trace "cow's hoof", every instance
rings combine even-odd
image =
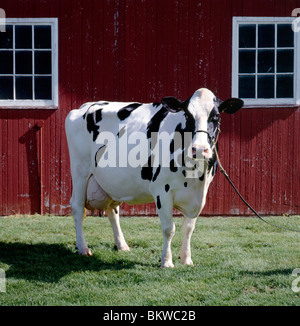
[[[127,246],[123,246],[118,249],[120,251],[130,252],[130,248],[126,245]]]
[[[81,251],[79,251],[79,254],[83,256],[92,256],[92,252],[91,251],[89,248],[86,248]]]
[[[119,246],[115,245],[114,244],[114,249],[118,251],[121,251],[130,252],[130,249],[128,245]]]
[[[190,259],[188,259],[184,261],[182,259],[181,261],[182,266],[183,265],[194,266],[193,261]]]
[[[166,262],[162,263],[160,267],[161,269],[166,268],[174,268],[174,264],[171,262]]]

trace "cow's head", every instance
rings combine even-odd
[[[218,132],[218,127],[220,123],[220,114],[224,112],[230,114],[237,112],[243,105],[243,100],[236,98],[230,98],[223,102],[219,99],[209,90],[205,88],[201,88],[194,93],[192,97],[183,102],[173,97],[165,97],[162,101],[162,105],[169,111],[175,113],[175,112],[184,111],[188,121],[193,121],[193,131],[192,129],[193,137],[191,147],[192,149],[191,154],[193,159],[211,159],[213,152],[213,143]]]

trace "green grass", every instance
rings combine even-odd
[[[106,218],[88,217],[83,224],[87,242],[93,253],[93,257],[83,257],[76,254],[74,225],[72,217],[38,216],[29,217],[12,217],[0,218],[0,268],[6,271],[6,293],[0,293],[0,305],[103,305],[107,306],[156,305],[189,305],[193,306],[214,305],[300,305],[300,293],[294,293],[291,288],[293,279],[292,272],[295,268],[300,268],[299,234],[275,229],[253,218],[199,218],[192,239],[192,256],[194,267],[182,266],[178,259],[181,243],[181,231],[182,219],[174,218],[177,231],[172,243],[172,250],[175,269],[160,269],[159,261],[163,241],[158,218],[121,218],[121,225],[127,242],[131,248],[131,252],[118,252],[114,250],[113,236],[109,222]],[[274,223],[287,226],[300,228],[300,216],[295,217],[273,217],[268,219]]]

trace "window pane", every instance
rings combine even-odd
[[[258,53],[258,72],[261,73],[274,73],[274,57],[275,51],[273,50],[259,50]]]
[[[294,72],[294,50],[278,50],[277,53],[277,72]]]
[[[34,29],[34,38],[35,48],[40,49],[51,49],[51,26],[35,26]]]
[[[16,74],[32,74],[32,51],[16,51],[16,58],[15,56],[16,64]]]
[[[32,99],[32,77],[16,77],[16,99]]]
[[[51,51],[35,51],[35,73],[38,74],[51,74],[52,70],[51,57]]]
[[[294,96],[294,92],[293,90],[294,86],[293,79],[293,75],[286,75],[280,76],[281,75],[277,76],[277,98],[293,98]]]
[[[35,77],[35,99],[50,100],[52,99],[52,78],[50,77]]]
[[[32,47],[32,26],[15,26],[15,45],[17,49],[31,49]]]
[[[13,52],[11,51],[0,51],[0,74],[13,74]]]
[[[3,100],[12,100],[13,98],[13,77],[0,77],[0,99]]]
[[[274,76],[258,76],[258,98],[274,98]]]
[[[253,50],[240,50],[239,53],[239,73],[255,73],[255,51]]]
[[[240,25],[239,28],[239,47],[242,48],[255,48],[256,46],[256,25]]]
[[[266,47],[274,47],[275,45],[275,25],[273,24],[261,24],[259,25],[258,26],[258,46],[259,48]]]
[[[13,47],[12,43],[13,39],[13,26],[9,25],[7,25],[6,28],[6,32],[0,32],[0,48],[9,49]]]
[[[239,76],[239,97],[242,98],[255,98],[255,77],[253,76]]]
[[[291,24],[278,24],[277,27],[277,46],[280,47],[294,47],[294,33],[291,27]]]

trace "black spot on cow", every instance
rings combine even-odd
[[[142,167],[141,174],[142,179],[151,181],[153,176],[152,158],[152,157],[153,156],[149,156],[147,164]]]
[[[170,188],[169,184],[166,184],[165,187],[165,191],[168,192]]]
[[[157,108],[157,107],[161,105],[162,104],[158,102],[154,102],[153,104],[152,102],[153,107]]]
[[[216,174],[217,170],[218,164],[215,152],[213,152],[213,156],[209,159],[208,164],[208,168],[207,172],[210,173],[211,169],[213,169],[212,175],[214,176]],[[216,146],[218,147],[217,144]],[[217,149],[218,151],[218,148]]]
[[[186,176],[186,170],[183,170],[182,173],[185,178]]]
[[[151,119],[148,123],[147,126],[147,137],[148,139],[151,138],[151,133],[160,131],[159,130],[160,126],[161,123],[168,114],[170,112],[165,109],[166,108],[161,108]]]
[[[157,208],[160,209],[161,209],[161,205],[160,196],[157,196],[157,202],[156,200],[157,204]]]
[[[102,103],[96,103],[92,104],[89,108],[85,113],[83,116],[83,119],[85,119],[89,109],[94,106],[104,106],[109,104],[108,102],[104,102]],[[103,108],[100,108],[98,109],[102,111]],[[102,119],[102,116],[101,117]]]
[[[154,182],[157,178],[159,174],[161,169],[161,165],[159,165],[152,179],[152,182]]]
[[[195,120],[191,113],[190,112],[186,110],[184,114],[184,115],[186,119],[185,127],[183,129],[182,124],[183,123],[180,123],[176,126],[174,136],[170,144],[170,152],[171,154],[178,150],[180,148],[182,152],[180,158],[179,158],[182,165],[183,166],[185,166],[185,162],[187,158],[187,152],[188,148],[185,148],[185,145],[191,143],[193,138],[195,134]],[[189,137],[189,139],[185,139],[185,137]]]
[[[204,172],[203,175],[200,177],[199,178],[200,181],[204,181]]]
[[[188,185],[188,183],[186,181],[184,184],[184,187],[187,187]]]
[[[170,170],[173,172],[177,172],[178,169],[176,165],[175,167],[175,163],[173,158],[170,162]]]
[[[100,127],[96,124],[99,123],[102,119],[102,109],[99,109],[91,113],[87,114],[86,118],[87,124],[87,129],[89,133],[93,133],[93,141],[97,141],[96,140],[99,134],[99,131]]]
[[[142,105],[141,103],[132,103],[125,107],[124,107],[118,111],[117,115],[120,120],[122,121],[128,118],[132,112]]]

